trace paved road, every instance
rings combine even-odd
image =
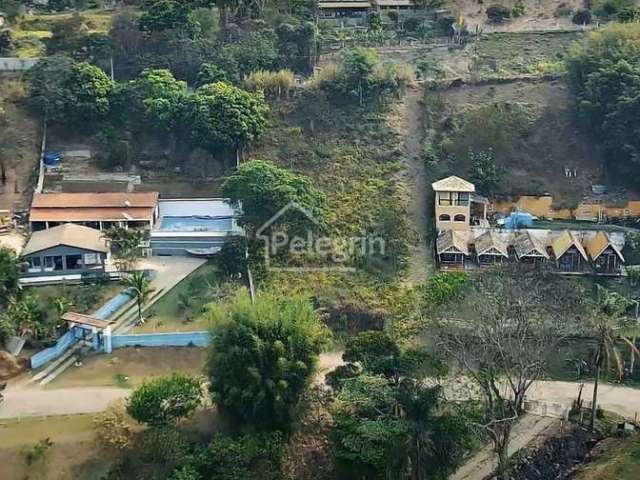
[[[5,401],[0,404],[0,419],[17,418],[21,417],[78,414],[88,414],[103,411],[112,402],[127,397],[132,391],[115,387],[89,387],[69,388],[52,390],[9,388],[4,393]]]

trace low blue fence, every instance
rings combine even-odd
[[[185,346],[206,347],[210,339],[210,335],[208,331],[196,331],[194,332],[156,333],[116,335],[112,336],[111,343],[111,348],[132,347],[180,347]]]
[[[74,331],[72,329],[59,338],[55,345],[39,352],[32,356],[30,359],[31,368],[36,369],[61,355],[76,342]]]
[[[106,320],[118,310],[131,300],[132,300],[132,296],[128,292],[132,289],[127,289],[117,295],[109,300],[104,305],[94,312],[92,316],[99,319]]]
[[[41,351],[32,356],[30,359],[31,368],[36,369],[60,356],[75,343],[77,339],[72,329],[59,338],[54,346]],[[131,300],[130,296],[127,289],[109,300],[101,307],[93,313],[94,317],[99,319],[106,320],[118,310]]]

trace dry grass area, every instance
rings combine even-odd
[[[92,355],[85,358],[81,367],[71,367],[53,382],[49,386],[54,389],[83,386],[120,386],[124,388],[130,388],[140,384],[146,379],[169,375],[175,372],[197,375],[202,373],[206,354],[205,349],[192,347],[177,347],[175,348],[126,348],[118,349],[108,355],[104,354]]]
[[[558,203],[571,205],[588,192],[591,184],[603,182],[601,171],[602,160],[593,142],[577,125],[569,100],[569,92],[562,81],[532,83],[520,82],[493,86],[462,87],[428,94],[426,101],[428,116],[428,140],[440,150],[437,162],[429,167],[438,169],[440,174],[467,175],[470,165],[468,150],[481,151],[493,149],[497,164],[505,170],[505,176],[498,193],[511,194],[532,194],[551,193]],[[575,168],[578,174],[576,178],[565,178],[564,167]]]
[[[601,447],[603,453],[592,462],[580,469],[573,478],[577,480],[637,480],[640,476],[640,437],[636,434],[623,439],[613,438],[605,440],[606,444]]]
[[[583,0],[525,0],[525,13],[520,17],[514,18],[502,24],[491,24],[487,22],[486,8],[493,3],[499,3],[511,8],[516,4],[515,0],[500,0],[483,2],[476,0],[450,0],[445,4],[454,12],[461,14],[473,29],[477,25],[481,26],[485,31],[516,31],[539,30],[557,30],[577,27],[571,21],[571,16],[567,14],[557,16],[558,8],[562,6],[568,11],[583,7]]]
[[[7,421],[0,424],[0,477],[4,480],[74,480],[78,479],[87,480],[98,479],[107,472],[109,461],[105,456],[95,456],[96,449],[92,416],[88,415],[75,415],[44,418],[35,418]],[[42,459],[35,461],[29,466],[27,462],[27,452],[38,442],[48,437],[53,444]]]
[[[30,115],[23,104],[24,94],[24,85],[18,75],[0,74],[0,108],[5,112],[0,117],[0,159],[4,162],[6,170],[6,182],[0,182],[0,209],[21,210],[28,206],[31,183],[38,164],[41,140],[41,131],[39,121]]]

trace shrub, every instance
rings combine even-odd
[[[128,423],[124,405],[118,403],[109,406],[104,412],[94,417],[94,423],[97,441],[100,446],[107,450],[116,451],[122,451],[129,447],[131,439],[132,432]]]
[[[181,418],[188,417],[193,414],[202,401],[202,393],[200,380],[186,375],[175,374],[170,377],[155,379],[144,383],[134,391],[127,405],[127,413],[137,421],[152,426],[160,426],[170,424]]]
[[[247,262],[246,255],[247,243],[245,237],[234,237],[224,243],[217,255],[216,256],[216,262],[218,267],[225,276],[230,276],[238,274],[243,274],[246,272]]]
[[[486,9],[486,13],[488,18],[490,22],[499,23],[511,17],[511,10],[503,5],[499,4],[492,4]]]
[[[572,6],[565,3],[561,3],[555,10],[554,15],[556,17],[565,17],[570,15],[574,12]]]
[[[575,24],[581,25],[590,24],[592,20],[592,14],[590,10],[586,9],[578,9],[574,14],[571,21]]]
[[[640,7],[631,6],[623,9],[616,14],[615,19],[620,22],[623,23],[635,22],[640,21]]]
[[[517,0],[513,8],[512,7],[511,15],[515,18],[522,16],[525,12],[525,5],[523,0]]]
[[[259,70],[251,73],[244,78],[243,84],[244,88],[250,91],[261,91],[266,97],[273,98],[288,98],[291,91],[295,83],[294,73],[291,70],[283,69],[276,72],[271,71]]]

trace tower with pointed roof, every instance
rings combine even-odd
[[[471,196],[475,191],[475,186],[471,183],[463,179],[456,176],[451,176],[432,183],[432,187],[435,193],[435,211],[436,227],[438,231],[455,230],[470,230],[471,203]]]

